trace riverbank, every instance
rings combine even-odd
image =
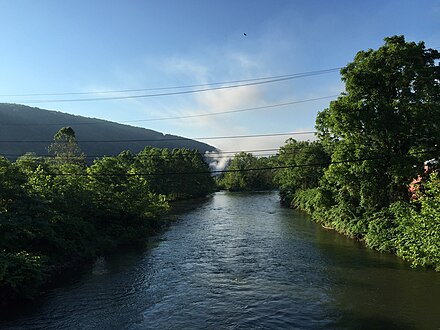
[[[434,173],[429,180],[425,181],[423,193],[419,194],[418,199],[407,202],[396,202],[375,212],[357,214],[341,209],[339,205],[328,206],[321,202],[323,192],[318,188],[297,192],[292,199],[289,206],[303,211],[310,215],[311,219],[327,229],[331,228],[341,234],[360,240],[369,248],[382,252],[394,254],[406,261],[413,267],[418,267],[440,271],[440,182],[438,173]]]

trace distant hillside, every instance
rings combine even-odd
[[[60,112],[40,109],[21,105],[0,103],[0,154],[12,160],[28,152],[33,152],[39,155],[48,155],[47,148],[54,135],[61,127],[68,126],[72,127],[75,131],[79,146],[86,155],[99,157],[105,155],[110,156],[118,154],[122,151],[129,150],[136,154],[147,146],[172,149],[184,147],[190,149],[196,149],[201,152],[217,150],[212,146],[189,139],[184,139],[178,136],[170,135],[147,129],[124,125],[108,121],[72,115]],[[107,143],[103,142],[80,142],[84,141],[114,141],[116,140],[136,140],[138,141]],[[37,141],[35,142],[19,142],[21,141]]]

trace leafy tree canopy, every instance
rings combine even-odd
[[[55,155],[57,160],[61,162],[70,163],[84,163],[85,157],[77,143],[75,134],[74,130],[70,127],[62,127],[54,136],[54,141],[48,148],[49,153]]]
[[[279,149],[278,162],[281,166],[290,166],[275,173],[275,180],[280,190],[281,203],[290,206],[295,193],[300,190],[310,189],[317,187],[323,174],[323,170],[329,161],[329,156],[324,150],[320,142],[316,141],[312,142],[308,141],[297,141],[294,139],[289,139],[284,146]],[[308,166],[310,165],[317,165],[315,166]]]
[[[437,146],[440,142],[440,68],[438,62],[440,54],[437,50],[425,48],[424,43],[406,42],[403,36],[395,36],[385,39],[385,44],[377,50],[359,51],[353,61],[340,71],[347,90],[326,109],[318,114],[316,125],[319,137],[334,161],[366,159],[362,161],[331,165],[326,172],[326,178],[339,192],[339,202],[350,204],[360,212],[378,210],[394,201],[407,199],[406,181],[416,174],[417,169],[414,165],[421,165],[424,160],[438,155]]]
[[[219,179],[219,184],[224,188],[231,191],[242,191],[263,190],[272,189],[274,188],[273,177],[273,172],[269,168],[271,165],[269,159],[264,157],[258,158],[249,153],[242,152],[235,155],[228,168],[228,172]]]

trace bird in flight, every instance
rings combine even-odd
[[[248,36],[246,35],[248,34],[244,33],[243,32],[244,36]]]

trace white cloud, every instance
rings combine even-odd
[[[265,103],[263,96],[259,87],[255,86],[249,86],[230,89],[216,90],[196,94],[193,98],[193,105],[181,109],[181,113],[186,115],[213,114],[220,112],[232,110],[237,110],[253,106],[259,106]],[[176,123],[181,127],[187,127],[190,125],[193,131],[199,131],[209,132],[209,135],[227,135],[248,134],[250,131],[245,122],[247,121],[239,120],[240,116],[236,114],[231,115],[202,116],[184,120]]]

